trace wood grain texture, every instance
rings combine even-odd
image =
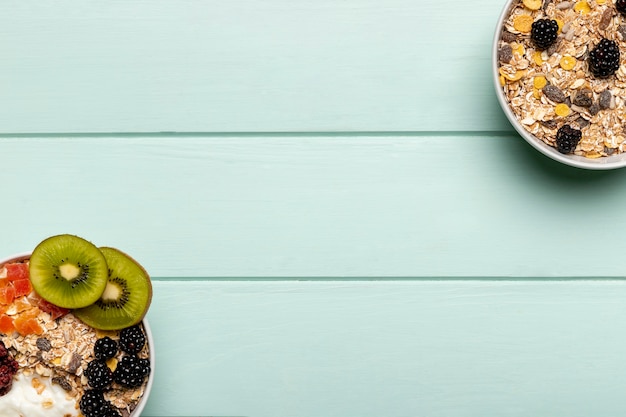
[[[623,188],[626,171],[588,172],[562,166],[538,154],[516,136],[223,136],[120,137],[1,138],[0,147],[3,163],[0,185],[3,195],[3,224],[0,254],[31,250],[41,239],[56,233],[75,233],[102,245],[118,246],[135,255],[155,277],[331,278],[336,277],[624,277],[624,264],[618,260],[626,228],[626,219],[618,213],[626,204]]]
[[[157,341],[156,381],[144,416],[188,416],[315,417],[322,416],[401,417],[499,417],[556,416],[578,417],[623,415],[626,411],[623,393],[626,388],[626,363],[623,359],[626,285],[623,281],[585,282],[454,282],[156,282],[154,306],[148,316]]]
[[[421,2],[410,0],[240,0],[218,1],[192,0],[112,0],[101,4],[76,0],[5,1],[0,4],[0,54],[3,58],[0,68],[0,133],[107,132],[145,132],[402,131],[512,131],[496,102],[490,67],[491,42],[503,3],[495,0]]]

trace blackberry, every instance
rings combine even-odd
[[[122,417],[120,413],[115,407],[111,405],[108,408],[103,416],[104,417]]]
[[[141,351],[141,350],[145,344],[145,336],[139,325],[135,325],[121,330],[119,338],[120,349],[125,352],[131,354],[135,354]]]
[[[111,406],[109,402],[105,400],[102,391],[98,390],[86,390],[81,398],[79,402],[79,406],[81,411],[85,417],[105,417],[108,410]]]
[[[117,342],[107,336],[97,340],[94,345],[94,355],[96,359],[102,360],[106,360],[115,357],[118,351],[118,347]]]
[[[558,30],[558,24],[556,20],[548,19],[539,19],[534,21],[531,28],[531,39],[535,46],[540,50],[544,50],[553,45],[557,38]]]
[[[564,125],[558,129],[556,137],[557,150],[561,153],[566,154],[571,153],[576,147],[582,136],[581,131],[572,127],[568,125]]]
[[[142,359],[134,355],[124,355],[118,363],[113,375],[116,383],[128,387],[138,387],[142,385],[145,378],[150,374],[150,362],[146,359]]]
[[[626,16],[626,0],[617,0],[615,3],[615,7],[619,13],[625,16]]]
[[[80,399],[79,404],[82,414],[86,417],[121,417],[121,415],[117,409],[108,401],[104,398],[102,390],[87,390]]]
[[[608,77],[616,72],[620,65],[620,51],[616,42],[605,38],[603,38],[593,50],[589,54],[589,68],[593,75],[599,78],[604,78]]]
[[[106,363],[102,360],[92,360],[88,365],[84,373],[87,378],[88,383],[92,388],[97,389],[105,389],[109,387],[113,381],[113,372],[109,368]]]

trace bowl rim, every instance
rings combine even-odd
[[[579,168],[593,170],[605,170],[616,169],[626,167],[626,153],[593,159],[571,154],[562,154],[552,147],[546,144],[540,139],[536,137],[522,127],[520,122],[511,109],[500,84],[499,75],[499,62],[498,57],[499,43],[504,26],[504,23],[510,11],[520,0],[507,0],[505,3],[499,18],[495,31],[492,44],[492,53],[491,60],[493,79],[493,83],[498,101],[507,118],[516,131],[522,136],[522,138],[538,151],[552,159],[567,165]]]
[[[151,328],[146,317],[144,317],[141,322],[142,326],[143,326],[149,348],[150,373],[148,377],[144,391],[140,399],[135,408],[130,415],[132,417],[138,417],[140,416],[148,401],[154,380],[155,364],[155,356],[154,341]],[[0,267],[7,263],[28,259],[29,259],[32,253],[31,251],[27,252],[23,252],[17,253],[11,256],[0,258]]]

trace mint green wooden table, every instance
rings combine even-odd
[[[562,166],[537,153],[514,132],[497,103],[490,74],[490,47],[502,1],[332,0],[127,1],[25,0],[0,3],[0,178],[3,256],[30,250],[47,235],[73,232],[98,244],[121,247],[143,263],[154,279],[154,300],[148,316],[157,344],[156,380],[145,416],[367,417],[616,416],[626,414],[626,295],[624,241],[626,234],[626,171],[590,172]]]

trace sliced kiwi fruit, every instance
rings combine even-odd
[[[33,288],[42,298],[57,306],[70,309],[81,308],[94,303],[102,294],[107,284],[108,271],[106,259],[100,250],[90,242],[74,235],[65,234],[50,237],[41,242],[33,251],[30,258],[30,278]]]
[[[103,330],[116,330],[129,327],[140,322],[145,315],[151,302],[152,294],[152,286],[148,273],[131,257],[117,249],[107,247],[99,248],[106,260],[109,269],[106,287],[99,298],[92,304],[86,307],[74,310],[73,314],[89,326]]]

